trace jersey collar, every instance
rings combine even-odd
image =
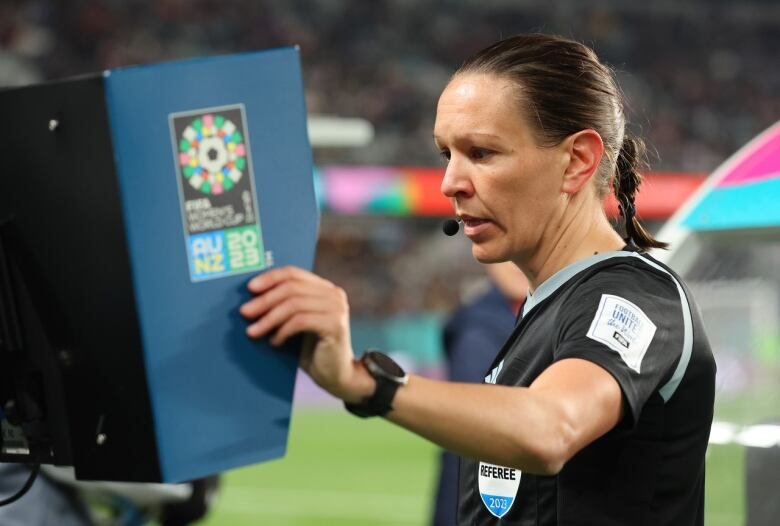
[[[523,318],[530,310],[543,301],[578,273],[596,264],[611,258],[624,254],[626,250],[632,251],[632,247],[628,246],[623,249],[624,250],[603,252],[577,261],[563,268],[551,276],[546,280],[532,293],[530,289],[522,309],[520,318]]]

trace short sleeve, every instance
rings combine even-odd
[[[558,337],[554,352],[554,361],[570,358],[579,358],[593,362],[609,372],[618,381],[627,402],[632,425],[636,425],[645,403],[669,378],[682,353],[684,341],[684,323],[680,292],[672,277],[653,270],[631,265],[619,265],[596,274],[571,289],[557,314]]]

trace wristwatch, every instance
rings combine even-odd
[[[345,403],[345,408],[350,412],[360,417],[383,416],[392,409],[392,402],[396,392],[400,386],[408,383],[409,376],[398,364],[385,354],[374,350],[368,350],[363,355],[360,360],[366,369],[376,381],[376,388],[373,394],[365,398],[358,404]]]

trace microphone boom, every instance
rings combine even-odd
[[[460,227],[459,222],[453,219],[448,219],[443,223],[442,228],[443,232],[448,236],[453,236],[459,231]]]

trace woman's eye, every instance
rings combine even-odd
[[[481,160],[493,153],[489,150],[481,148],[472,148],[470,152],[471,158],[477,160]]]
[[[440,153],[441,157],[445,160],[448,161],[450,160],[451,154],[449,150],[441,150]]]

